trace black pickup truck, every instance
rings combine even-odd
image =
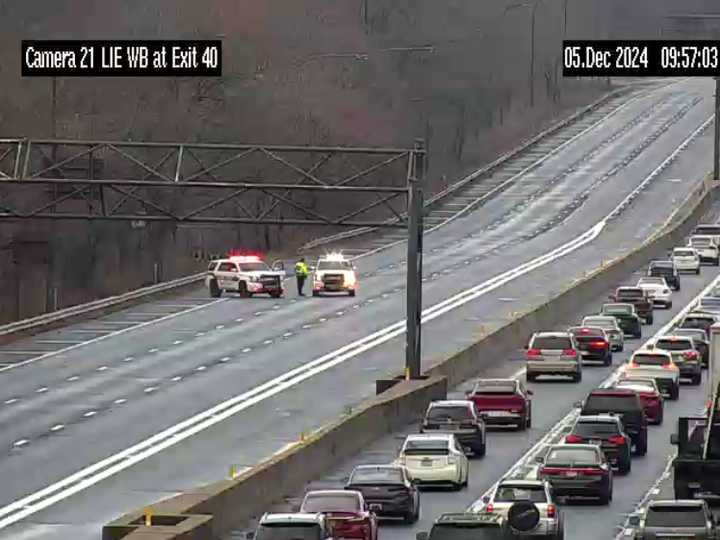
[[[673,471],[674,493],[676,499],[693,499],[697,497],[713,499],[720,498],[720,456],[717,441],[710,445],[707,453],[705,447],[705,435],[708,424],[708,417],[680,417],[678,421],[678,432],[671,436],[671,442],[678,446],[678,452],[672,463]]]
[[[652,300],[644,289],[637,287],[618,287],[613,295],[608,296],[613,302],[631,304],[635,306],[635,310],[638,316],[644,320],[646,324],[653,324],[653,308],[654,304]]]

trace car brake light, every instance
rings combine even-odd
[[[594,347],[607,347],[608,345],[607,341],[603,340],[598,340],[590,342],[590,345]]]
[[[576,471],[580,474],[588,476],[596,476],[603,475],[605,471],[604,471],[600,468],[582,468],[584,469],[579,469]]]
[[[567,349],[563,350],[563,355],[568,356],[574,357],[577,356],[577,352],[573,349]]]
[[[624,445],[626,442],[625,436],[619,435],[617,436],[612,436],[607,440],[611,443],[615,445]]]
[[[488,503],[486,507],[486,512],[489,513],[493,513],[494,511],[494,506],[492,503]]]
[[[565,442],[574,444],[576,443],[580,443],[584,440],[583,437],[576,435],[572,434],[567,436],[566,435]]]
[[[699,354],[695,351],[687,351],[683,353],[683,357],[687,359],[697,359],[698,355]]]
[[[674,363],[670,362],[670,363],[662,365],[662,368],[665,369],[672,370],[676,369],[676,367]]]
[[[529,349],[527,352],[527,356],[539,356],[541,355],[541,351],[540,349],[532,348],[534,349]]]
[[[637,368],[638,366],[638,364],[632,361],[630,363],[629,361],[628,367],[633,368]]]
[[[556,506],[551,503],[547,505],[547,517],[550,518],[555,518],[556,516]]]

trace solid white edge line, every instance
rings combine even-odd
[[[0,368],[0,373],[37,362],[52,357],[92,344],[120,335],[155,324],[169,320],[227,300],[228,299],[218,299],[196,307],[180,312],[173,313],[157,319],[147,321],[100,336],[91,340],[78,343],[74,345],[46,353],[42,355]]]
[[[91,486],[229,417],[292,386],[400,335],[405,332],[405,321],[403,320],[338,349],[240,395],[230,399],[173,426],[131,447],[79,471],[41,490],[0,508],[0,516],[7,516],[16,510],[20,511],[0,521],[0,530],[18,521]],[[423,311],[423,321],[429,321],[486,293],[518,277],[565,255],[594,240],[602,231],[606,224],[604,219],[579,237],[532,261],[483,283]],[[653,177],[669,163],[711,121],[712,117],[679,146],[650,176]],[[636,190],[646,183],[647,178]],[[149,325],[158,321],[148,321]],[[216,302],[210,302],[200,308]]]

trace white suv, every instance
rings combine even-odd
[[[238,256],[211,262],[207,270],[206,283],[210,296],[218,299],[224,291],[237,292],[242,298],[248,298],[255,294],[268,294],[275,299],[283,296],[283,280],[285,273],[281,268],[280,263],[276,263],[273,270],[257,256]]]

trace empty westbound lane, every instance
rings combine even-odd
[[[223,477],[230,462],[249,466],[373,392],[375,378],[399,371],[403,339],[394,330],[388,340],[361,341],[374,332],[382,333],[403,317],[403,248],[399,246],[359,261],[363,275],[358,298],[260,300],[224,299],[180,315],[93,342],[2,373],[5,383],[0,391],[0,442],[7,450],[0,456],[2,537],[48,533],[48,527],[69,527],[76,537],[96,537],[98,524],[128,509],[197,483]],[[539,302],[590,269],[640,243],[659,226],[705,173],[709,144],[707,132],[697,130],[711,115],[710,86],[706,81],[688,81],[654,92],[632,102],[479,209],[433,233],[426,240],[424,298],[426,307],[534,261],[592,229],[647,177],[651,179],[629,207],[606,225],[586,246],[497,286],[480,287],[477,299],[433,320],[424,330],[426,361],[456,349],[467,342],[480,317],[490,329],[509,313]],[[228,419],[219,424],[197,417],[195,437],[171,439],[173,433],[136,453],[146,459],[127,469],[119,452],[228,399]],[[68,331],[111,327],[130,316],[123,312],[2,348],[6,351],[36,350],[41,341],[67,341]],[[57,483],[95,463],[107,465],[109,473],[71,489]],[[694,131],[698,137],[666,168],[651,178],[650,174]],[[56,491],[12,507],[12,503],[52,485]],[[150,303],[130,312],[158,313],[137,318],[163,317]],[[196,293],[182,298],[195,302]]]

